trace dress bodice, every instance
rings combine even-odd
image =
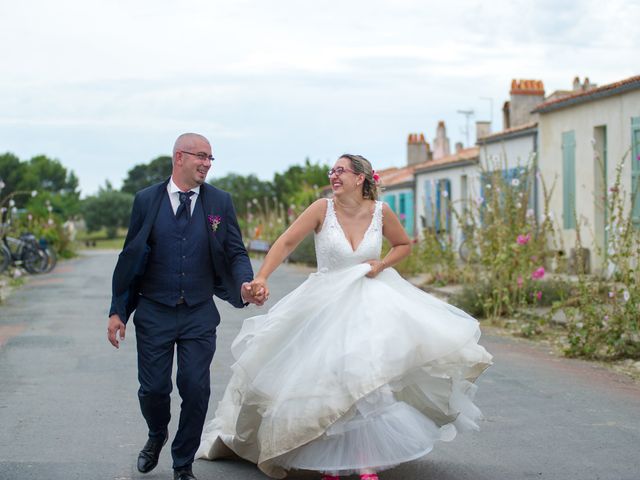
[[[360,243],[354,251],[337,219],[332,198],[327,200],[327,207],[324,221],[320,232],[315,234],[315,245],[318,270],[334,270],[356,265],[368,260],[380,258],[382,243],[382,201],[376,201],[371,222]]]

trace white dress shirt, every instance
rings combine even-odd
[[[180,204],[179,194],[181,191],[178,187],[174,182],[172,176],[167,185],[167,189],[174,214],[175,215]],[[199,194],[200,186],[199,185],[189,190],[195,193],[191,198],[191,214],[193,214],[195,207],[196,200]]]

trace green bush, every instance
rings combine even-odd
[[[485,281],[474,285],[466,284],[461,292],[452,296],[449,302],[477,318],[488,318],[519,312],[513,312],[507,309],[507,302],[502,303],[504,310],[496,311],[491,301],[501,292],[496,292],[496,286],[490,282]],[[548,280],[524,285],[520,293],[521,299],[519,303],[519,308],[544,307],[549,307],[566,301],[570,298],[575,297],[577,286],[558,280]],[[506,296],[511,292],[502,292]]]
[[[302,241],[294,251],[290,254],[289,261],[297,263],[302,263],[311,266],[317,266],[315,250],[314,235],[310,234],[302,240]]]
[[[640,255],[640,230],[634,222],[633,213],[630,207],[640,189],[640,185],[633,186],[635,195],[625,191],[621,180],[626,154],[617,166],[614,184],[602,196],[605,200],[603,206],[606,212],[608,238],[607,251],[599,253],[606,258],[606,272],[602,275],[588,275],[583,271],[578,271],[578,296],[569,304],[563,306],[568,319],[568,344],[565,353],[570,356],[604,359],[640,358]],[[582,251],[582,240],[580,234],[581,225],[577,222],[577,231],[576,251]]]

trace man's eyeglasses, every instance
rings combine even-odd
[[[334,175],[341,176],[344,172],[350,172],[356,174],[358,173],[350,169],[343,167],[339,167],[333,168],[328,171],[328,177],[330,177]]]
[[[208,160],[212,162],[216,159],[211,155],[209,155],[203,152],[198,153],[194,153],[186,151],[179,151],[182,153],[198,157],[199,160],[204,161]]]

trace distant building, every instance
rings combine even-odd
[[[543,81],[530,79],[515,79],[511,81],[510,100],[505,102],[502,131],[484,135],[478,130],[477,135],[477,144],[480,149],[479,156],[481,165],[483,170],[489,172],[501,171],[504,179],[520,178],[519,168],[527,167],[531,168],[533,186],[529,202],[537,215],[539,187],[535,181],[537,146],[538,124],[538,113],[532,113],[536,106],[544,101],[545,89]],[[479,186],[480,196],[484,198],[484,188],[485,182],[481,181]]]
[[[543,177],[549,181],[557,180],[550,207],[561,228],[563,243],[568,246],[576,245],[576,219],[587,227],[581,236],[586,243],[589,230],[593,231],[595,243],[589,246],[593,267],[598,268],[603,267],[608,240],[607,220],[603,202],[615,180],[616,166],[626,157],[622,170],[622,188],[627,192],[637,191],[640,177],[640,76],[635,76],[597,88],[586,79],[584,84],[574,80],[574,89],[571,94],[554,97],[536,106],[533,113],[539,116],[538,127],[538,168]],[[640,194],[634,198],[633,215],[640,226]]]
[[[461,213],[468,207],[469,203],[478,197],[478,173],[479,147],[470,147],[422,165],[415,169],[416,218],[420,236],[427,229],[440,233],[445,233],[451,236],[456,249],[462,239],[461,232],[457,220],[452,210],[454,208]]]

